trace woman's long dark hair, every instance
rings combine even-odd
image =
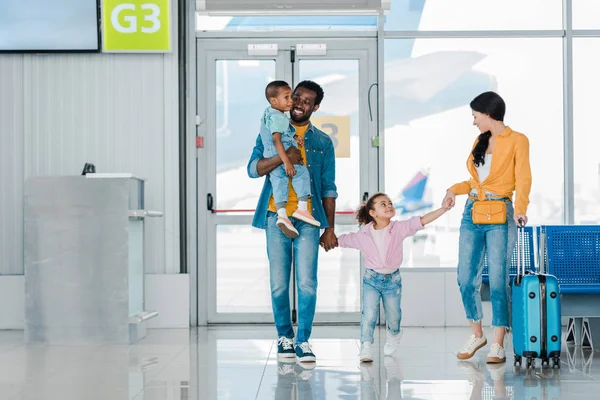
[[[378,197],[384,196],[389,197],[383,193],[376,193],[367,200],[366,203],[362,204],[360,208],[356,211],[356,218],[360,225],[365,225],[375,221],[372,217],[369,212],[374,209],[374,205],[375,201]]]
[[[504,100],[496,93],[489,91],[490,92],[485,92],[476,97],[470,104],[471,109],[473,110],[489,116],[494,120],[503,122],[506,108]],[[472,152],[474,165],[478,167],[485,164],[485,154],[487,150],[492,133],[489,131],[480,134],[476,145]]]

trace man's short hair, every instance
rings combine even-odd
[[[324,97],[324,92],[321,86],[315,82],[309,80],[305,80],[301,82],[296,86],[296,89],[300,88],[304,88],[305,89],[310,90],[316,93],[315,105],[320,105]]]
[[[270,82],[267,86],[265,90],[265,95],[268,101],[271,98],[277,97],[279,93],[279,90],[283,88],[290,88],[290,86],[287,82],[280,80],[277,80]]]

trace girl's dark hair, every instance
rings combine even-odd
[[[367,200],[366,203],[362,204],[360,208],[356,211],[356,218],[360,225],[365,225],[375,221],[369,213],[369,211],[374,209],[374,205],[375,201],[378,197],[385,196],[387,197],[387,195],[383,193],[376,193]]]
[[[478,95],[470,104],[471,109],[473,110],[489,116],[494,120],[499,121],[503,121],[504,119],[506,108],[504,100],[495,92],[489,91]],[[487,150],[491,136],[491,131],[487,131],[480,134],[476,145],[472,152],[474,165],[478,167],[485,164],[485,154]]]

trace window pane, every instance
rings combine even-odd
[[[417,209],[416,214],[423,214],[440,203],[448,186],[469,178],[465,163],[478,131],[473,125],[469,103],[477,95],[488,90],[496,90],[507,102],[506,123],[514,129],[527,135],[530,141],[533,184],[528,215],[532,224],[562,223],[563,185],[562,52],[562,39],[544,39],[387,39],[385,59],[385,191],[406,211],[402,218],[412,215],[409,211]],[[405,244],[410,255],[407,265],[455,266],[457,261],[458,230],[465,196],[457,201],[457,207],[427,228],[417,237]]]
[[[332,84],[325,91],[325,97],[319,109],[311,118],[311,122],[330,136],[334,144],[336,159],[336,178],[338,197],[336,201],[336,211],[352,211],[357,209],[360,204],[360,183],[358,178],[351,180],[342,178],[350,174],[355,177],[360,176],[359,169],[360,160],[359,131],[360,124],[359,117],[359,80],[355,78],[360,75],[358,59],[327,59],[323,60],[299,60],[299,73],[300,81],[307,80],[312,80],[323,85]],[[335,82],[342,83],[345,90],[336,90]]]
[[[216,269],[217,283],[216,293],[217,297],[216,303],[217,313],[271,313],[270,281],[269,266],[266,249],[265,231],[247,226],[226,225],[217,227]]]
[[[229,17],[201,16],[197,16],[196,24],[197,30],[204,31],[261,31],[312,30],[377,30],[377,16],[251,16]]]
[[[360,251],[353,249],[344,249],[340,248],[326,253],[323,249],[319,249],[318,270],[317,304],[316,307],[316,312],[360,312],[361,281],[360,260]],[[356,232],[358,229],[356,225],[346,226],[336,225],[335,231],[337,235],[350,232]]]
[[[271,313],[270,278],[266,246],[265,231],[247,226],[226,225],[217,227],[216,271],[217,281],[217,313]],[[318,273],[317,312],[360,312],[360,252],[353,249],[341,249],[329,252],[319,249]],[[336,225],[336,234],[357,231],[357,226]]]
[[[573,29],[600,29],[600,1],[596,0],[573,0]]]
[[[222,213],[228,210],[253,210],[257,203],[258,197],[264,183],[264,179],[250,179],[247,174],[246,167],[260,130],[260,121],[262,114],[268,103],[264,96],[264,91],[267,84],[275,79],[275,72],[276,64],[274,60],[217,60],[216,65],[216,131],[217,149],[216,156],[217,178],[216,209]]]
[[[575,38],[573,52],[574,62],[573,87],[574,127],[574,152],[575,224],[596,224],[600,222],[600,154],[598,150],[600,143],[598,132],[598,93],[600,93],[600,79],[598,72],[600,65],[597,55],[600,50],[600,38]]]
[[[443,0],[391,0],[391,12],[386,16],[385,25],[386,30],[524,30],[549,29],[562,29],[562,0],[556,0]]]

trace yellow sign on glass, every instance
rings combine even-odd
[[[103,48],[105,52],[171,52],[171,15],[170,0],[103,0],[102,16],[103,26]]]
[[[350,158],[350,140],[351,120],[349,116],[314,116],[310,118],[312,124],[330,136],[334,144],[335,154],[337,158]]]

